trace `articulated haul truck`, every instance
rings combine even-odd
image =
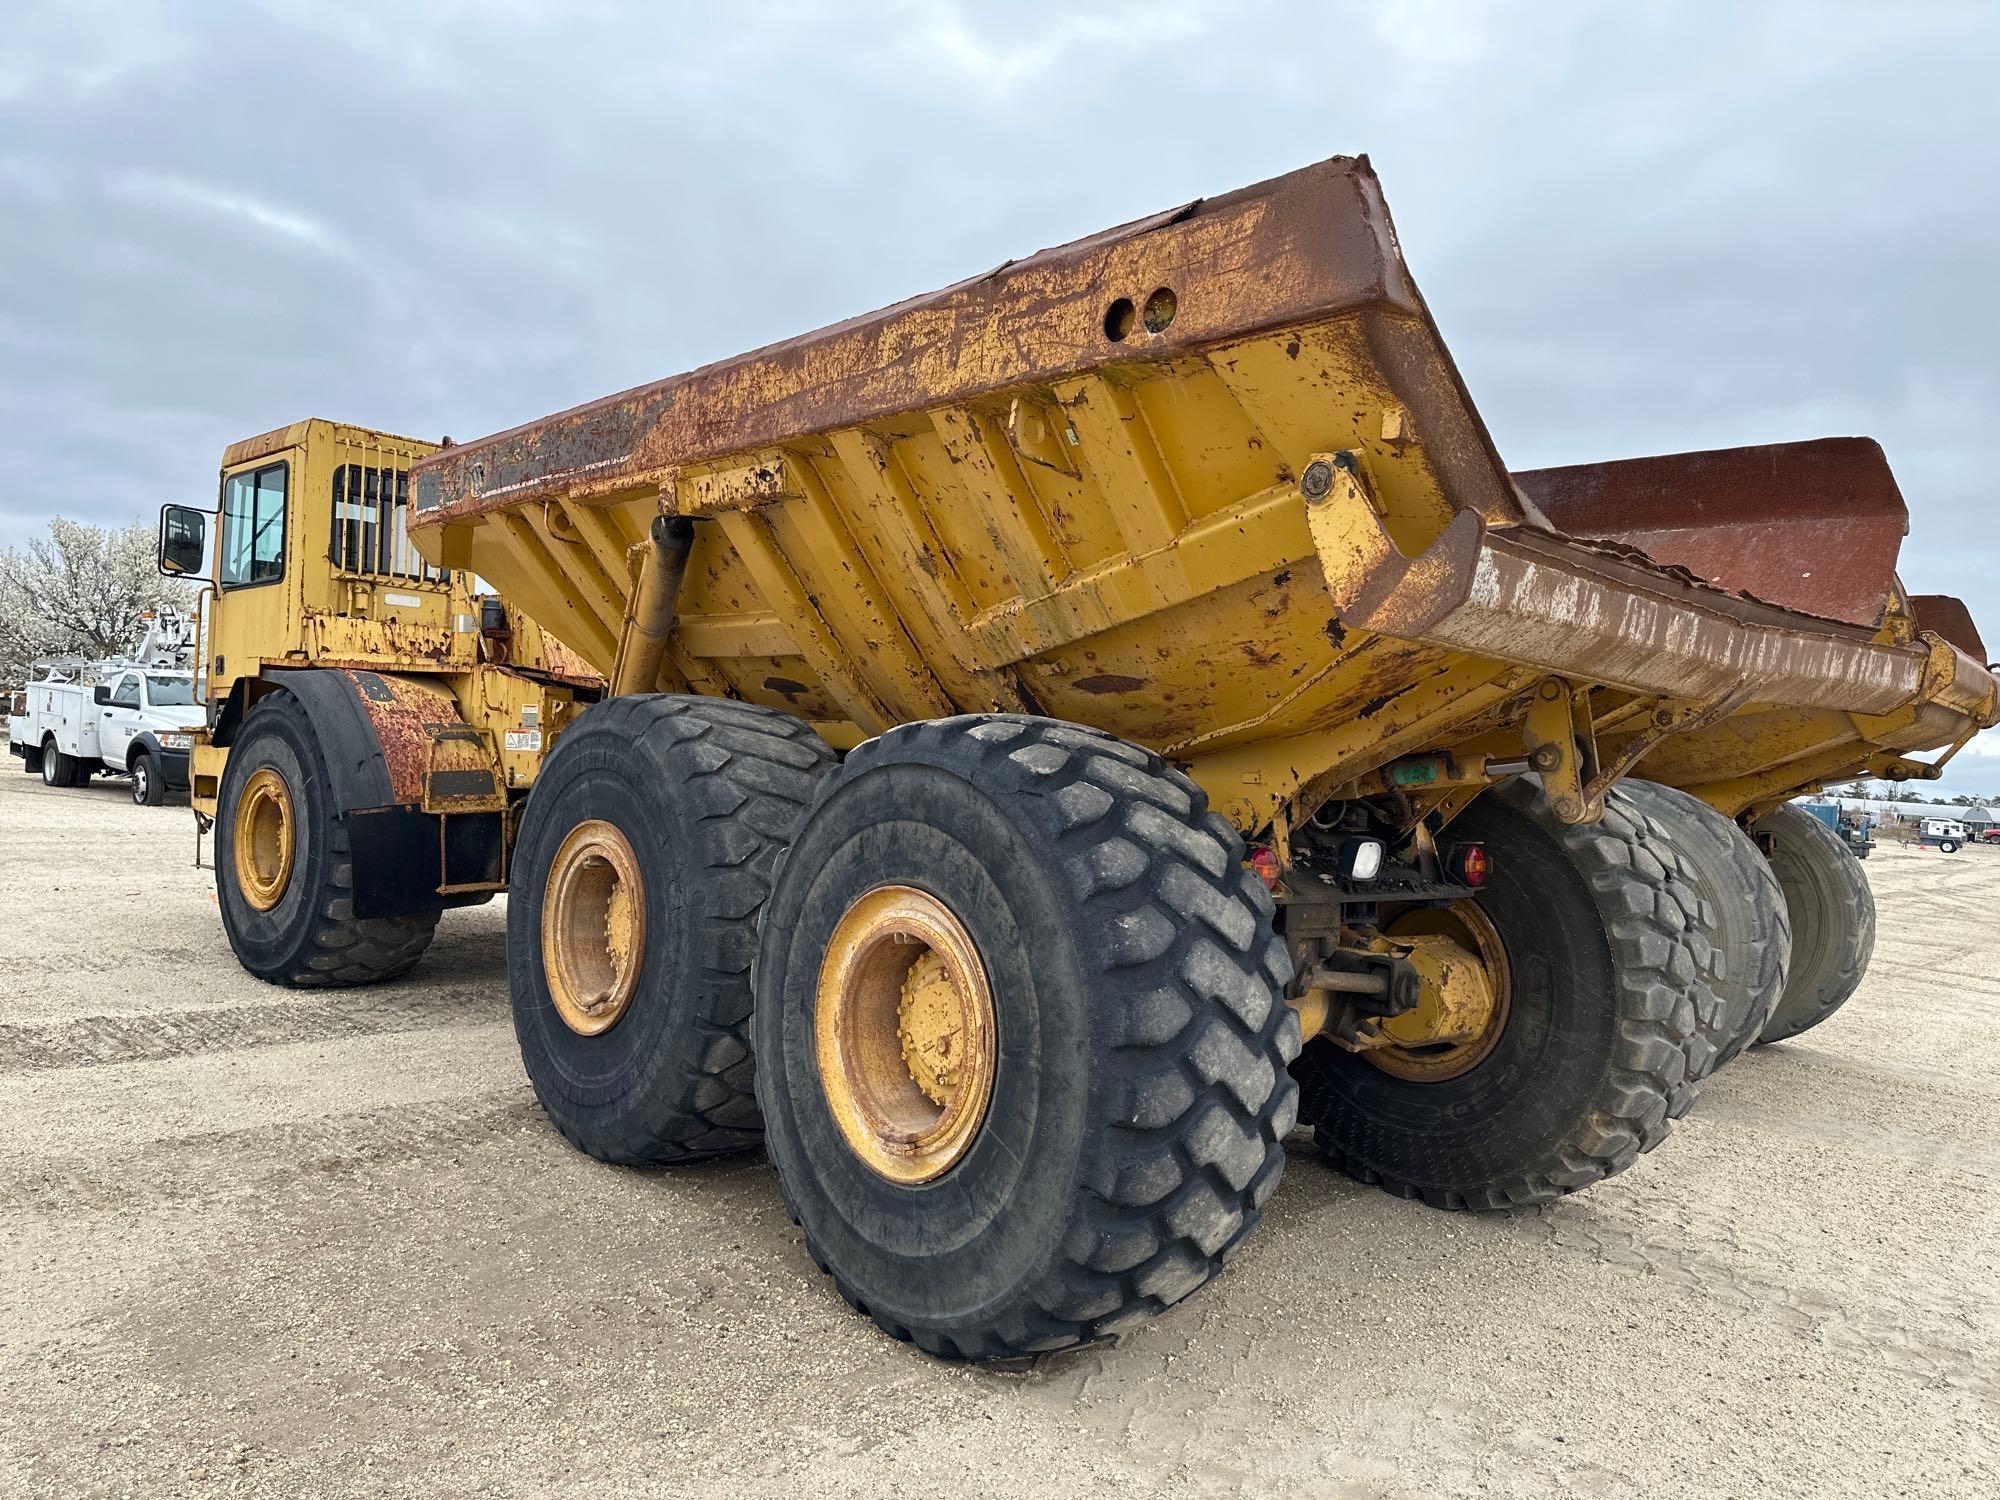
[[[1788,798],[1831,778],[1922,779],[2000,713],[1993,674],[1963,606],[1906,593],[1895,572],[1906,511],[1880,449],[1858,437],[1509,473],[1414,286],[1368,163],[1344,158],[1100,233],[871,315],[413,460],[409,537],[435,568],[477,572],[604,674],[607,689],[544,746],[508,834],[508,975],[525,1068],[555,1127],[606,1161],[679,1162],[763,1143],[814,1258],[884,1330],[946,1356],[1004,1356],[1098,1339],[1198,1289],[1251,1233],[1302,1121],[1333,1168],[1447,1210],[1533,1206],[1623,1170],[1662,1140],[1705,1076],[1745,1045],[1812,1026],[1854,990],[1873,942],[1873,909],[1857,862]],[[305,714],[278,680],[217,730],[235,743],[212,796],[219,825],[253,841],[276,775],[306,849],[399,803],[365,752],[302,784],[250,744],[266,720]],[[273,910],[321,889],[299,864]]]

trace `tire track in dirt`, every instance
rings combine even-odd
[[[1615,1270],[1690,1290],[1714,1305],[1764,1319],[1811,1338],[1865,1372],[1886,1368],[1984,1398],[2000,1394],[1987,1343],[1956,1299],[1940,1295],[1914,1279],[1903,1287],[1900,1301],[1885,1307],[1838,1286],[1796,1285],[1761,1268],[1787,1265],[1792,1247],[1786,1234],[1764,1234],[1739,1223],[1725,1226],[1711,1243],[1696,1244],[1681,1225],[1655,1227],[1629,1212],[1616,1222],[1591,1212],[1564,1212],[1565,1203],[1521,1224],[1522,1231]]]
[[[552,1131],[524,1081],[518,1088],[491,1094],[357,1111],[265,1127],[221,1128],[154,1141],[141,1150],[72,1159],[0,1158],[0,1211],[53,1216],[81,1211],[125,1213],[175,1206],[212,1204],[253,1194],[266,1207],[293,1200],[323,1203],[343,1196],[347,1187],[370,1169],[392,1164],[430,1164],[528,1132]]]
[[[498,1020],[508,1014],[505,994],[411,988],[388,991],[348,990],[333,996],[294,999],[267,1005],[173,1010],[127,1015],[95,1015],[57,1023],[0,1023],[0,1075],[153,1061],[295,1043],[339,1041],[428,1028],[462,1026]]]

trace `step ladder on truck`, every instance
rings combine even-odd
[[[680,1162],[763,1144],[816,1262],[885,1330],[947,1357],[996,1358],[1094,1341],[1160,1311],[1205,1283],[1253,1229],[1300,1122],[1339,1171],[1448,1210],[1532,1207],[1631,1166],[1737,1049],[1816,1025],[1853,991],[1873,937],[1861,867],[1791,797],[1831,780],[1922,780],[2000,711],[1978,639],[1957,601],[1909,597],[1894,574],[1904,504],[1878,447],[1850,438],[1508,473],[1411,279],[1367,161],[1341,159],[1076,241],[900,305],[417,459],[410,536],[433,565],[485,576],[605,674],[605,699],[565,719],[507,833],[509,987],[526,1070],[554,1125],[585,1152],[619,1163]],[[225,838],[255,843],[275,749],[245,761],[261,713],[300,719],[274,692],[229,720],[231,763],[205,795]],[[292,791],[302,849],[382,814],[389,792],[342,774]],[[263,868],[217,861],[225,905]]]

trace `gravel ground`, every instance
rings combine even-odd
[[[572,1152],[543,1122],[520,1070],[506,1012],[502,904],[448,915],[432,953],[408,981],[316,999],[259,985],[228,954],[186,808],[138,809],[117,784],[59,792],[0,768],[0,1495],[32,1496],[1054,1495],[2000,1495],[2000,1217],[1994,1208],[2000,1119],[2000,848],[1944,856],[1885,846],[1871,862],[1883,929],[1871,977],[1845,1011],[1800,1041],[1750,1053],[1716,1081],[1670,1141],[1626,1175],[1528,1217],[1450,1217],[1356,1186],[1318,1166],[1302,1140],[1257,1236],[1221,1280],[1122,1345],[999,1371],[942,1365],[887,1340],[847,1310],[807,1258],[761,1157],[657,1174],[606,1167]]]

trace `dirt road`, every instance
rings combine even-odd
[[[1674,1138],[1628,1174],[1529,1218],[1448,1217],[1356,1186],[1320,1167],[1303,1141],[1251,1247],[1216,1284],[1124,1344],[1003,1372],[942,1365],[889,1341],[847,1310],[808,1260],[761,1157],[660,1174],[613,1169],[576,1155],[543,1123],[517,1062],[504,992],[501,904],[447,916],[433,952],[408,981],[319,999],[264,987],[240,971],[226,949],[185,808],[135,809],[117,786],[56,793],[0,764],[0,1496],[538,1496],[1431,1495],[2000,1495],[2000,848],[1941,855],[1884,847],[1871,863],[1883,932],[1868,984],[1839,1016],[1801,1041],[1752,1053],[1715,1081]]]

